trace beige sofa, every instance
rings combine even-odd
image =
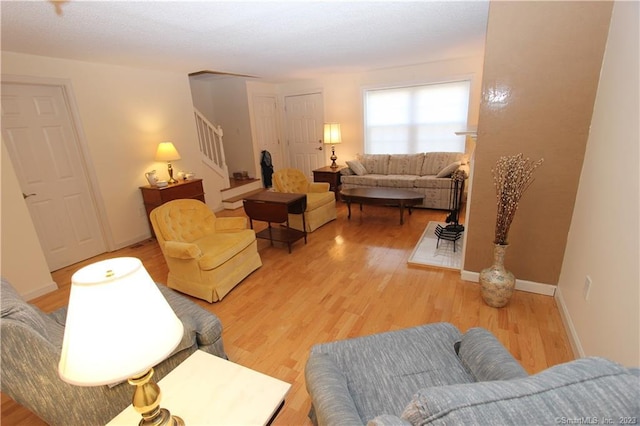
[[[457,152],[430,152],[415,154],[367,154],[359,156],[356,160],[346,162],[348,167],[341,171],[342,189],[373,187],[383,187],[409,189],[420,193],[425,196],[422,204],[416,207],[447,210],[450,208],[450,199],[452,183],[451,176],[453,172],[460,170],[464,173],[465,179],[469,177],[469,167],[466,154]]]

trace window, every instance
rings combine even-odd
[[[455,131],[466,130],[470,88],[470,80],[454,82],[395,88],[369,90],[365,91],[365,152],[369,154],[408,154],[424,152],[465,152],[465,137],[455,135]]]

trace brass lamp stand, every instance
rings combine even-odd
[[[135,410],[141,414],[142,418],[139,423],[139,426],[184,426],[185,424],[182,418],[170,414],[169,410],[160,407],[161,395],[161,391],[159,387],[152,379],[154,371],[151,367],[148,371],[139,376],[128,379],[129,384],[136,386],[133,396],[132,404]]]

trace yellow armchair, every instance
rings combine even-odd
[[[158,207],[151,212],[150,219],[159,244],[169,269],[167,283],[168,287],[212,303],[220,300],[247,276],[262,265],[257,249],[255,232],[247,227],[247,219],[243,217],[216,217],[210,209],[201,201],[189,199],[180,199],[169,202]]]
[[[303,172],[297,169],[289,168],[277,170],[273,175],[274,189],[279,192],[288,193],[303,193],[307,195],[307,207],[305,213],[306,232],[312,232],[323,225],[337,218],[335,195],[332,191],[329,191],[329,183],[323,182],[309,182]],[[301,214],[289,214],[289,226],[302,231],[303,222]]]

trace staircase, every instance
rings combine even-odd
[[[194,107],[194,113],[199,140],[200,150],[202,154],[202,161],[221,178],[223,182],[221,192],[223,205],[225,209],[236,209],[243,206],[242,200],[247,196],[260,191],[264,190],[260,179],[245,179],[239,180],[230,178],[225,159],[223,143],[222,144],[223,134],[222,126],[215,126]]]

